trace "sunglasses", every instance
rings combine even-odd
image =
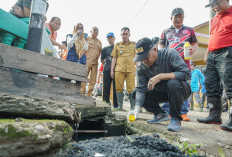
[[[76,29],[78,29],[79,31],[79,29],[83,30],[83,27],[81,27],[77,26]]]

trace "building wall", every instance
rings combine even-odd
[[[198,48],[196,52],[192,56],[192,60],[195,64],[200,65],[204,65],[205,63],[203,62],[206,50],[207,50],[209,37],[209,24],[207,23],[195,28],[194,31],[195,31],[198,42]]]

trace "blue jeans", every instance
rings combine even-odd
[[[181,116],[183,114],[187,114],[189,110],[189,104],[188,99],[184,101],[181,109]],[[161,108],[169,114],[170,112],[170,107],[169,103],[165,103],[161,105],[163,106]]]

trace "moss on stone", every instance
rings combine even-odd
[[[3,129],[0,129],[0,135],[2,136],[6,136],[10,138],[17,138],[24,137],[32,135],[29,131],[24,131],[26,130],[19,131],[11,125],[8,125],[7,128]]]

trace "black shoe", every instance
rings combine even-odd
[[[220,125],[222,124],[221,113],[222,107],[221,109],[221,105],[219,99],[216,103],[215,101],[214,104],[210,103],[209,104],[210,111],[208,117],[204,118],[198,118],[197,121],[201,123],[210,124],[215,124]],[[218,103],[220,104],[217,104]]]
[[[232,121],[231,119],[228,123],[220,125],[220,128],[223,130],[227,131],[232,132]]]
[[[148,122],[146,123],[153,124],[158,124],[164,121],[168,121],[170,119],[168,114],[164,113],[160,113],[154,117],[154,119],[146,121]]]
[[[198,118],[197,120],[199,123],[212,124],[221,125],[222,123],[222,119],[219,117],[215,117],[211,115],[209,115],[209,116],[205,118],[200,118],[202,119]]]
[[[232,132],[232,114],[230,111],[229,120],[226,124],[224,124],[220,125],[220,128],[226,131],[228,131]],[[232,106],[231,105],[231,107],[232,107]]]

